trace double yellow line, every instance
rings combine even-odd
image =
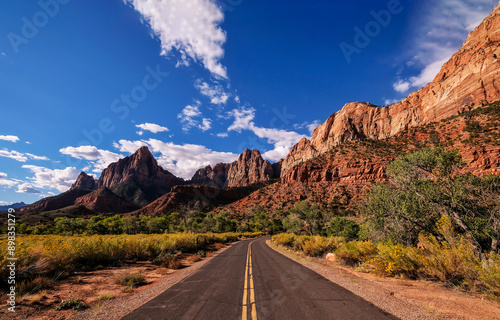
[[[253,276],[252,266],[251,247],[253,241],[248,245],[245,274],[244,287],[242,306],[242,320],[247,320],[248,314],[248,309],[251,309],[251,320],[257,320],[257,315],[255,299],[255,294]]]

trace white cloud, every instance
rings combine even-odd
[[[410,82],[406,81],[400,79],[400,80],[393,84],[393,87],[395,91],[403,93],[407,92],[410,88],[411,85]]]
[[[4,157],[13,159],[20,162],[26,162],[28,159],[24,154],[14,150],[10,151],[7,149],[2,149],[4,150],[0,150],[0,157]]]
[[[1,54],[5,56],[6,55],[3,51]]]
[[[151,123],[146,123],[137,125],[135,126],[143,130],[138,132],[147,131],[149,131],[153,133],[164,132],[166,132],[170,130],[166,127],[161,126],[157,124]]]
[[[204,131],[211,129],[212,121],[208,118],[202,118],[200,122],[197,118],[202,116],[201,110],[200,112],[199,107],[200,102],[196,100],[196,105],[189,105],[184,108],[181,113],[178,114],[178,117],[183,126],[183,131],[188,132],[191,128],[196,127]]]
[[[81,146],[79,147],[69,147],[63,148],[59,150],[62,154],[69,155],[74,158],[87,160],[91,162],[94,168],[93,171],[97,173],[102,171],[104,169],[111,163],[116,162],[124,156],[105,150],[101,150],[94,146]]]
[[[35,160],[42,160],[46,161],[51,160],[48,157],[44,156],[38,156],[30,153],[26,153],[24,154],[30,158],[30,159]]]
[[[217,152],[200,145],[189,144],[177,145],[171,142],[165,142],[154,139],[148,139],[150,140],[134,141],[121,140],[114,145],[121,152],[133,153],[139,146],[148,146],[152,152],[161,154],[157,159],[158,163],[165,169],[176,175],[185,179],[190,179],[197,170],[208,165],[214,165],[221,162],[228,163],[235,161],[239,155],[228,152]]]
[[[387,105],[391,105],[396,103],[400,101],[401,100],[395,99],[384,99],[384,104]]]
[[[216,135],[217,137],[224,138],[228,137],[228,133],[224,133],[226,132],[222,133],[219,133]]]
[[[35,188],[50,189],[54,188],[62,192],[68,190],[81,172],[74,167],[68,167],[64,169],[50,169],[43,167],[31,165],[22,165],[23,168],[31,170],[36,175],[28,180],[32,182],[22,184],[18,186],[18,192],[26,193],[38,193],[40,191],[33,189]],[[29,192],[31,191],[37,191],[37,192]]]
[[[11,187],[17,185],[18,183],[18,182],[13,180],[7,179],[7,174],[2,172],[0,172],[0,185],[3,186]]]
[[[401,92],[405,92],[412,88],[419,88],[432,81],[439,71],[442,65],[460,48],[468,33],[474,29],[491,11],[498,4],[498,0],[442,0],[438,1],[430,2],[420,14],[418,18],[413,21],[415,33],[409,36],[412,45],[409,50],[412,57],[407,64],[409,66],[417,66],[421,71],[419,75],[398,80],[393,86],[396,91]]]
[[[16,142],[20,140],[19,137],[12,135],[0,135],[0,140],[8,141],[16,143]]]
[[[18,193],[22,193],[37,194],[41,193],[40,191],[35,189],[30,183],[24,183],[18,185],[18,189],[15,191]]]
[[[212,128],[211,127],[212,122],[211,120],[207,118],[203,118],[202,121],[202,122],[199,126],[199,127],[202,131],[206,131]]]
[[[215,105],[225,105],[227,102],[230,96],[230,94],[226,93],[223,88],[222,85],[218,84],[218,83],[213,86],[210,86],[209,84],[198,79],[195,83],[195,88],[197,88],[201,93],[202,94],[210,98],[211,99],[211,103]]]
[[[227,78],[227,70],[220,62],[224,55],[223,45],[226,40],[226,33],[219,27],[224,18],[221,8],[209,0],[165,0],[161,1],[141,0],[124,0],[132,5],[145,19],[149,24],[156,37],[161,41],[162,55],[166,55],[175,49],[182,55],[178,64],[188,66],[190,58],[196,62],[200,61],[216,78]]]
[[[286,156],[293,145],[306,136],[292,131],[288,131],[280,129],[257,127],[253,121],[255,117],[255,109],[242,107],[242,108],[232,110],[230,114],[234,117],[234,122],[229,126],[228,131],[235,131],[240,132],[243,130],[248,130],[252,132],[260,138],[267,139],[267,142],[274,145],[274,150],[263,153],[263,157],[272,161],[278,161]]]

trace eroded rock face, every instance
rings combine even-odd
[[[211,187],[222,188],[226,188],[228,184],[227,180],[229,171],[231,164],[218,163],[213,168],[209,165],[206,167],[198,170],[194,175],[191,180],[192,184],[202,185]]]
[[[142,188],[149,188],[162,189],[168,192],[173,186],[183,184],[185,180],[175,177],[174,175],[160,167],[155,159],[147,147],[141,147],[132,155],[119,160],[118,162],[110,164],[107,168],[103,170],[101,176],[97,181],[97,188],[104,187],[111,188],[123,182],[129,181],[133,182]]]
[[[228,174],[228,187],[243,187],[260,182],[267,181],[273,179],[274,175],[273,167],[269,161],[263,159],[259,151],[246,149],[239,157],[237,161],[233,162],[230,166]]]
[[[71,189],[80,189],[93,190],[97,189],[97,186],[96,181],[93,177],[88,175],[84,172],[81,172],[80,174],[72,186]]]
[[[341,110],[333,114],[321,125],[314,130],[311,141],[304,139],[292,148],[282,165],[282,178],[294,166],[317,156],[346,141],[367,138],[376,140],[388,138],[408,128],[444,119],[500,99],[500,6],[497,6],[493,12],[468,36],[461,49],[447,62],[443,66],[434,80],[423,88],[410,94],[407,98],[393,105],[386,107],[380,107],[364,103],[355,102],[346,104]]]

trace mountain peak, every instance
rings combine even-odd
[[[94,190],[97,188],[95,179],[91,176],[87,175],[86,173],[82,171],[72,186],[71,189],[81,189]]]

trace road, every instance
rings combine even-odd
[[[260,238],[255,240],[245,240],[235,244],[211,260],[194,274],[175,285],[123,318],[123,320],[152,319],[164,319],[187,320],[191,319],[214,320],[265,320],[269,319],[284,320],[298,319],[303,320],[362,319],[373,320],[397,318],[384,312],[365,300],[284,256],[268,247],[265,242],[268,238]]]

